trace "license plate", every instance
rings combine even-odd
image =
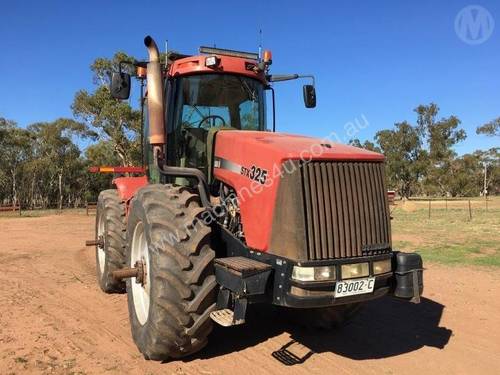
[[[337,282],[335,289],[335,297],[339,298],[340,297],[350,296],[355,295],[364,294],[373,292],[375,281],[375,277],[371,278],[359,279],[353,280],[349,280]]]

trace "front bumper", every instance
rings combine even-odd
[[[337,298],[334,293],[337,282],[329,282],[322,286],[311,285],[307,285],[291,280],[291,285],[289,290],[284,297],[284,301],[283,306],[299,308],[308,308],[325,307],[366,301],[378,298],[390,293],[393,279],[393,273],[375,276],[375,284],[373,292],[369,293]],[[310,295],[300,295],[305,293]]]
[[[283,306],[295,308],[311,308],[326,307],[365,301],[381,297],[389,293],[393,283],[393,272],[373,276],[373,262],[379,260],[390,259],[393,254],[383,254],[385,255],[370,256],[359,258],[350,258],[334,260],[318,261],[297,262],[281,259],[276,259],[275,266],[273,292],[273,304]],[[335,290],[337,282],[342,281],[340,269],[342,264],[364,263],[369,262],[369,277],[375,277],[375,283],[373,292],[369,293],[337,298],[335,295]],[[336,267],[336,280],[332,281],[298,281],[291,278],[293,267],[297,265],[304,267],[327,266],[332,266]]]
[[[357,258],[353,258],[323,261],[303,262],[296,262],[279,258],[275,260],[272,293],[272,304],[295,308],[314,308],[325,307],[362,302],[378,298],[388,294],[407,299],[416,296],[412,289],[411,295],[406,293],[412,281],[411,269],[405,268],[405,273],[401,273],[401,259],[403,253],[394,252],[387,254]],[[336,283],[342,281],[340,269],[342,264],[364,263],[369,262],[369,277],[375,277],[374,291],[370,293],[341,297],[335,297]],[[311,281],[307,282],[294,280],[291,276],[294,265],[299,265],[303,267],[312,266],[335,266],[337,270],[335,281]],[[373,271],[373,262],[390,258],[392,262],[391,272],[375,275]],[[423,288],[421,259],[419,266],[415,265],[416,272],[419,272],[419,286],[416,294],[421,295]],[[404,288],[404,295],[398,292]],[[419,255],[411,254],[412,259]]]
[[[252,259],[269,265],[272,270],[269,276],[260,278],[262,293],[257,295],[247,295],[231,290],[239,298],[247,298],[249,303],[264,302],[294,308],[318,308],[367,301],[391,294],[396,297],[415,301],[415,296],[421,296],[423,289],[423,269],[421,257],[414,253],[403,253],[394,251],[383,254],[353,258],[338,259],[315,261],[296,261],[268,253],[249,249],[223,229],[222,237],[225,241],[228,256],[232,257],[239,256]],[[373,292],[351,296],[336,298],[334,293],[337,282],[341,281],[341,264],[362,263],[369,262],[369,277],[376,278]],[[328,266],[336,266],[336,280],[325,282],[299,282],[292,279],[293,266],[307,267]],[[391,272],[374,276],[373,267],[373,262],[391,258]],[[312,292],[305,297],[292,292],[292,287]],[[242,279],[243,291],[247,282]],[[224,282],[217,277],[218,282],[223,286]],[[415,288],[415,279],[417,279],[417,287]],[[225,289],[231,289],[228,284]]]

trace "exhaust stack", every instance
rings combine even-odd
[[[160,57],[158,48],[154,40],[149,36],[145,36],[144,43],[148,50],[149,56],[149,61],[147,64],[147,96],[149,123],[149,141],[152,146],[161,146],[165,144],[165,128],[164,111],[163,107],[164,103],[163,98],[163,80],[160,63]]]

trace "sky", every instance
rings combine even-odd
[[[457,116],[469,137],[455,148],[458,154],[499,146],[497,138],[475,135],[476,127],[500,116],[500,1],[318,1],[234,1],[101,1],[26,1],[18,0],[4,5],[0,14],[0,116],[13,120],[22,126],[41,121],[51,121],[61,117],[72,117],[71,106],[76,90],[94,90],[89,67],[96,57],[111,57],[118,49],[145,60],[144,35],[152,35],[161,47],[167,39],[170,49],[194,55],[200,45],[215,45],[223,48],[257,51],[260,39],[258,30],[262,30],[263,48],[273,51],[272,73],[315,74],[318,106],[314,109],[303,108],[301,81],[275,83],[277,131],[327,137],[334,132],[342,142],[354,137],[370,141],[378,130],[390,128],[397,122],[406,120],[415,124],[416,117],[413,109],[422,104],[437,103],[441,110],[439,117]],[[478,32],[466,14],[471,14],[474,21],[479,13],[490,22]],[[470,11],[470,5],[481,5],[480,11]],[[361,124],[354,133],[350,123]]]

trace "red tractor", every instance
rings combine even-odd
[[[263,55],[230,50],[202,47],[198,56],[169,53],[165,64],[161,64],[159,50],[150,36],[144,39],[149,53],[149,62],[135,62],[138,78],[147,78],[147,92],[140,101],[147,104],[144,124],[144,167],[107,169],[116,172],[143,172],[142,176],[120,177],[113,180],[116,190],[101,191],[98,201],[95,244],[98,281],[103,291],[109,293],[126,291],[133,339],[147,359],[181,358],[205,347],[214,321],[225,327],[244,323],[247,309],[254,303],[266,303],[285,308],[301,321],[312,326],[327,327],[350,318],[362,303],[388,294],[418,302],[423,289],[421,257],[417,254],[397,252],[392,249],[383,155],[325,140],[275,132],[273,82],[305,77],[313,81],[303,89],[306,108],[316,107],[316,97],[313,76],[270,75],[271,55],[267,50]],[[111,92],[116,99],[129,98],[131,76],[121,70],[112,75]],[[272,132],[266,128],[266,90],[272,93]]]

